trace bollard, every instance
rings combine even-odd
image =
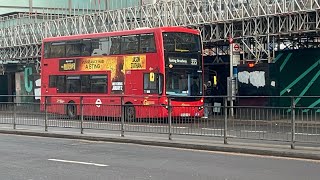
[[[295,149],[295,106],[294,97],[291,97],[291,149]]]
[[[172,140],[172,131],[171,133],[172,127],[172,111],[171,102],[171,98],[168,98],[168,122],[169,120],[168,125],[168,131],[169,135],[168,133],[169,137],[169,140]]]
[[[224,144],[228,144],[227,139],[227,124],[228,114],[227,103],[228,99],[226,96],[224,99]]]
[[[80,106],[81,120],[80,124],[81,134],[85,133],[84,132],[83,124],[84,120],[83,107],[84,106],[83,103],[83,98],[81,95],[80,100]]]
[[[124,127],[125,115],[125,111],[124,100],[122,96],[120,101],[121,109],[121,137],[124,137],[124,131],[125,133]]]
[[[44,104],[45,116],[45,123],[44,121],[45,125],[45,132],[49,131],[48,130],[48,112],[47,107],[48,103],[47,105],[48,101],[48,97],[47,96],[43,97],[45,98]]]

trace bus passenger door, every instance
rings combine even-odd
[[[139,81],[141,84],[141,78],[138,76],[142,73],[139,73],[136,71],[129,70],[125,72],[125,94],[128,95],[141,95],[141,92],[138,92],[138,87]]]

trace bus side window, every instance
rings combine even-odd
[[[158,86],[158,74],[154,74],[154,78],[150,78],[150,73],[145,73],[144,76],[144,93],[147,94],[156,94],[160,93],[158,91],[159,84]],[[152,81],[149,79],[153,79]]]
[[[81,50],[81,45],[80,41],[67,41],[66,48],[66,57],[76,57],[80,56],[81,52],[80,54]]]
[[[91,92],[94,93],[107,93],[107,79],[108,81],[107,75],[92,75],[91,78]]]
[[[98,41],[101,43],[99,43],[101,54],[102,55],[106,56],[109,55],[110,55],[110,47],[111,45],[110,38],[108,37],[104,38],[103,38]]]
[[[92,47],[91,46],[91,39],[83,39],[81,45],[81,56],[91,56]]]
[[[154,36],[153,34],[141,34],[140,39],[140,48],[139,52],[144,53],[152,52],[156,52]]]
[[[121,48],[120,46],[121,42],[121,38],[118,36],[113,36],[115,37],[110,37],[111,44],[110,49],[110,55],[120,54],[120,48]]]
[[[91,42],[91,51],[90,56],[97,56],[101,55],[100,44],[99,39],[93,39]]]
[[[50,75],[49,78],[49,88],[53,88],[57,87],[57,76],[53,75]]]
[[[52,43],[50,47],[50,53],[49,57],[52,58],[66,57],[65,56],[66,49],[65,42],[54,42],[56,43]]]
[[[138,46],[139,48],[139,36],[137,35],[131,35],[127,36],[122,36],[121,45],[121,54],[135,54],[139,53]]]
[[[80,77],[81,76],[67,76],[66,84],[67,86],[67,92],[70,93],[79,93],[81,89],[80,84],[81,86]]]
[[[50,48],[51,44],[49,43],[45,43],[44,46],[44,57],[46,58],[50,58]]]
[[[81,92],[84,93],[90,93],[91,89],[89,88],[91,88],[90,79],[90,75],[82,75],[81,78]]]
[[[65,93],[65,84],[66,86],[65,82],[65,78],[66,80],[65,76],[57,76],[56,81],[57,92],[60,93]]]

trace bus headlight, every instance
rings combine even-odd
[[[203,106],[199,106],[198,109],[201,110],[204,108]]]
[[[162,104],[160,105],[168,110],[168,105],[164,104]]]

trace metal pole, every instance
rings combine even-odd
[[[143,27],[142,22],[142,8],[143,0],[140,0],[140,15],[139,13],[140,17],[140,27]]]
[[[230,92],[230,117],[233,117],[233,113],[234,115],[233,110],[233,77],[234,79],[233,74],[233,41],[231,38],[230,43],[230,64],[229,68],[230,72],[229,71],[230,75],[230,86],[229,84]]]
[[[49,131],[48,130],[48,122],[47,124],[48,118],[48,113],[47,106],[48,100],[46,95],[45,97],[44,105],[45,113],[45,123],[44,121],[45,125],[45,132]]]
[[[109,0],[105,0],[105,10],[109,10],[109,5],[108,4]]]
[[[13,109],[14,113],[13,122],[13,129],[16,129],[16,121],[17,114],[16,110],[17,112],[16,103],[16,99],[14,96]]]
[[[268,29],[267,42],[267,46],[268,52],[267,50],[268,54],[268,63],[271,63],[272,61],[271,57],[270,42],[270,37],[269,28]],[[267,17],[268,25],[269,26],[269,21],[270,17]]]
[[[226,96],[224,99],[224,144],[228,144],[227,139],[227,118],[228,114],[227,103],[228,99]]]
[[[171,102],[171,98],[168,98],[168,122],[169,120],[168,124],[169,128],[168,126],[169,136],[169,140],[172,140],[172,134],[171,130],[172,126],[172,114],[171,110],[172,112]]]
[[[33,0],[29,0],[29,12],[32,13],[33,11]]]
[[[291,121],[291,149],[295,149],[295,106],[294,97],[291,97],[291,118],[292,116]]]
[[[82,135],[84,130],[83,127],[84,117],[83,108],[84,104],[83,106],[83,98],[81,95],[80,100],[80,104],[81,118],[81,124],[80,125],[81,133]]]
[[[125,132],[124,128],[125,114],[125,109],[123,97],[121,97],[121,103],[120,101],[121,105],[121,137],[124,137],[124,132]]]
[[[68,0],[69,16],[70,15],[71,17],[72,13],[72,0]]]

